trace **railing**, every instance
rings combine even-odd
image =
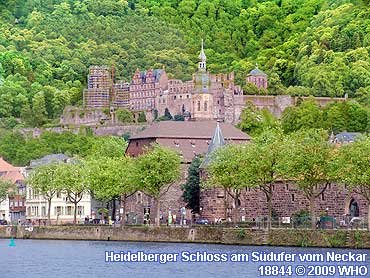
[[[367,218],[343,216],[339,217],[322,216],[317,218],[315,225],[315,229],[326,229],[359,230],[368,230],[368,225]],[[188,220],[185,224],[181,225],[180,223],[172,224],[168,225],[162,222],[160,226],[181,227],[206,226],[218,227],[233,228],[237,227],[241,228],[262,229],[268,229],[268,222],[267,217],[263,217],[258,217],[253,221],[247,221],[235,223],[228,221],[219,221],[217,224],[208,222],[208,223],[197,224]],[[304,216],[302,217],[291,217],[273,218],[271,222],[271,228],[288,229],[312,229],[310,216]],[[122,225],[119,223],[97,222],[91,222],[87,225],[83,220],[77,219],[77,223],[74,225],[82,226],[113,226],[118,227]],[[47,220],[40,223],[38,222],[33,224],[29,223],[21,223],[22,225],[37,226],[48,226]],[[142,226],[154,226],[154,223],[148,224],[137,223],[135,224],[126,224],[124,225],[129,227]],[[69,226],[75,224],[71,223],[52,223],[53,226]],[[16,226],[20,223],[14,222],[12,223],[6,223],[11,226]]]

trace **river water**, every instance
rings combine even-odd
[[[163,278],[172,277],[216,278],[247,277],[261,277],[261,274],[272,277],[323,277],[326,273],[328,277],[361,277],[361,274],[367,274],[363,277],[370,277],[370,254],[370,250],[358,250],[301,248],[267,247],[202,244],[159,243],[96,241],[67,241],[45,240],[14,240],[15,246],[10,248],[8,239],[0,239],[0,278],[20,277],[35,278],[61,278],[100,277],[104,278],[131,277]],[[146,254],[153,253],[171,253],[178,254],[177,261],[164,264],[157,262],[106,262],[106,251],[112,251],[118,253],[123,252],[135,254],[140,251]],[[324,254],[326,261],[328,253],[341,258],[348,258],[349,252],[357,256],[357,259],[366,258],[362,262],[315,262],[303,263],[298,256],[305,254]],[[283,254],[290,253],[296,256],[294,262],[252,262],[252,253],[259,256],[272,253],[281,255],[284,260],[289,260],[289,255],[283,258]],[[358,266],[357,270],[350,270],[353,275],[340,276],[338,267],[347,265]],[[249,262],[232,262],[231,254],[247,254]],[[227,262],[186,262],[191,259],[204,260],[217,260],[217,256],[222,260],[223,253],[227,255]],[[305,275],[297,276],[297,266],[305,267]],[[247,260],[242,255],[238,260]],[[275,270],[268,267],[276,265]],[[261,272],[261,265],[265,273]],[[308,275],[310,270],[312,275]]]

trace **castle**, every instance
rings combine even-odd
[[[144,111],[149,119],[153,119],[155,110],[158,115],[163,115],[166,107],[172,115],[188,115],[193,120],[222,120],[228,123],[235,123],[238,119],[246,101],[246,96],[244,96],[241,87],[234,84],[234,73],[222,74],[211,74],[207,71],[206,62],[207,58],[205,54],[202,40],[201,50],[199,55],[198,70],[190,81],[183,81],[176,79],[168,79],[167,75],[164,69],[152,69],[142,72],[137,69],[130,83],[122,82],[114,83],[113,76],[114,70],[106,66],[94,66],[90,67],[88,78],[88,88],[84,90],[83,100],[85,108],[125,108],[135,112]],[[254,83],[258,87],[267,88],[267,75],[256,67],[246,78],[246,81]]]
[[[202,40],[197,72],[193,74],[192,81],[183,81],[176,79],[169,79],[164,69],[151,69],[141,72],[137,69],[131,82],[114,81],[114,69],[106,66],[94,66],[90,67],[88,78],[88,88],[83,91],[84,108],[109,108],[113,111],[120,108],[126,108],[133,112],[145,112],[147,120],[151,121],[157,116],[164,115],[166,108],[173,115],[182,115],[193,120],[217,120],[235,124],[239,121],[240,115],[247,102],[251,102],[258,108],[268,108],[275,116],[279,117],[286,107],[295,105],[302,98],[283,95],[279,96],[261,95],[244,95],[241,86],[234,84],[234,72],[223,74],[212,74],[207,71],[206,62],[207,58],[205,54]],[[268,89],[268,76],[256,66],[246,77],[246,82],[255,84],[259,88]],[[343,98],[315,97],[316,102],[322,106],[334,101],[343,101]]]

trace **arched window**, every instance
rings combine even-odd
[[[207,108],[208,104],[206,100],[204,103],[204,111],[207,111],[208,107]]]
[[[198,108],[197,106],[198,109],[196,110],[200,111],[201,107],[201,104],[199,100],[197,104]]]
[[[351,217],[359,217],[359,208],[358,204],[356,200],[352,199],[350,203],[350,207],[349,210]]]

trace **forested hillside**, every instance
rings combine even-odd
[[[239,83],[243,85],[245,75],[259,62],[260,68],[269,74],[270,94],[341,96],[355,97],[366,105],[370,104],[370,14],[369,1],[321,0],[278,0],[268,1],[246,0],[128,0],[78,0],[0,0],[0,117],[7,127],[17,125],[15,118],[23,119],[22,125],[42,125],[60,116],[65,104],[81,105],[82,90],[86,85],[87,68],[91,65],[115,65],[118,78],[129,80],[136,68],[165,67],[170,76],[182,79],[189,79],[196,68],[200,37],[205,39],[208,70],[212,72],[235,71]],[[245,91],[250,92],[248,86]]]

